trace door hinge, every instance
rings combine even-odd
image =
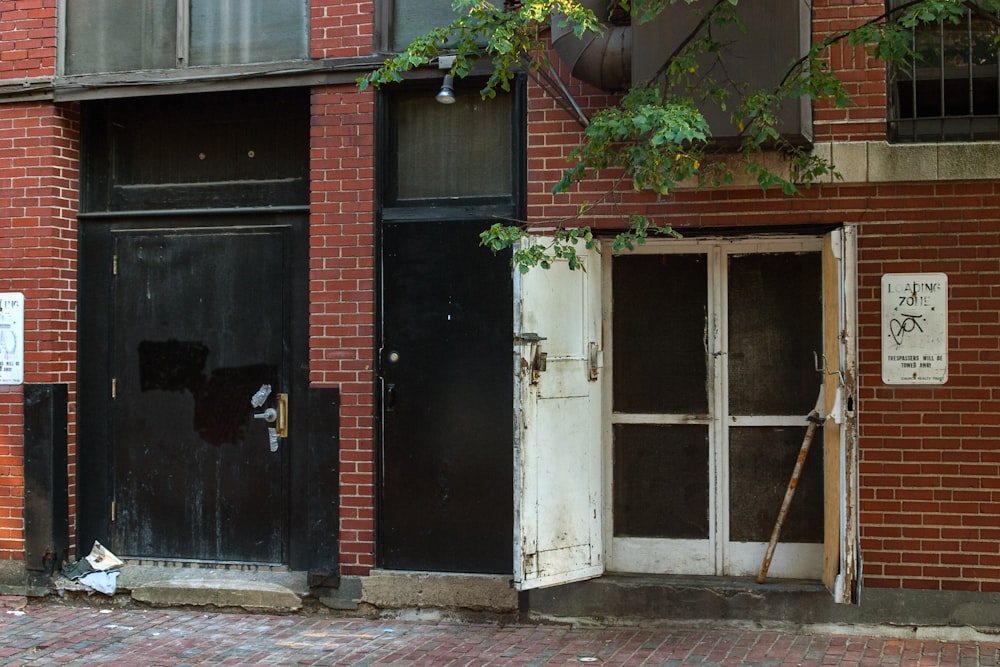
[[[118,254],[114,254],[112,262],[112,272],[113,276],[118,276]]]
[[[112,523],[115,522],[116,518],[116,501],[112,499],[111,504],[111,508],[110,519]]]
[[[111,382],[111,398],[116,400],[117,394],[117,379],[112,377]]]

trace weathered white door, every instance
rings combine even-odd
[[[515,527],[514,564],[515,586],[520,591],[595,577],[603,573],[602,518],[601,377],[602,365],[601,264],[597,250],[582,254],[583,270],[570,270],[566,262],[558,261],[548,270],[538,268],[515,276],[515,415]]]

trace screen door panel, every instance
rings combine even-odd
[[[761,242],[697,242],[656,255],[648,247],[641,253],[617,256],[612,259],[612,422],[610,444],[612,508],[610,570],[741,576],[756,574],[781,505],[822,380],[813,354],[822,350],[822,287],[817,239],[772,244]],[[823,535],[822,437],[815,437],[783,534],[780,553],[772,563],[770,576],[819,576]]]

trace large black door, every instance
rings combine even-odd
[[[512,360],[512,288],[509,255],[497,255],[479,246],[478,234],[486,222],[392,222],[382,224],[381,355],[382,410],[381,489],[379,509],[379,564],[390,569],[487,573],[511,572],[513,535],[512,428],[513,383]]]
[[[290,391],[290,295],[288,270],[291,227],[229,227],[174,229],[128,229],[113,232],[114,261],[110,321],[111,429],[113,460],[112,550],[125,556],[264,563],[286,563],[288,507],[286,483],[289,440],[276,437],[275,424],[254,416],[276,406],[279,395]]]

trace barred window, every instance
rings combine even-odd
[[[889,139],[896,142],[970,141],[1000,138],[1000,71],[997,48],[992,44],[998,33],[998,16],[981,10],[966,10],[965,16],[958,24],[947,21],[919,26],[912,32],[912,48],[916,56],[890,70],[889,100]],[[907,0],[889,0],[889,10],[903,6]]]

